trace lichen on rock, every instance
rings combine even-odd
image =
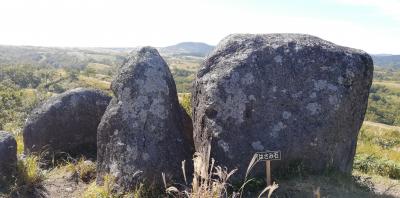
[[[84,88],[76,88],[50,98],[31,112],[25,124],[23,132],[25,153],[34,153],[39,154],[44,158],[49,158],[66,154],[72,156],[78,157],[82,155],[89,157],[96,157],[96,145],[97,127],[106,108],[111,98],[105,93],[99,90]]]
[[[192,95],[193,109],[194,135],[196,150],[201,152],[211,144],[211,157],[215,158],[218,164],[226,165],[230,169],[239,168],[237,176],[243,176],[254,152],[262,150],[282,150],[282,160],[275,163],[273,167],[285,168],[292,162],[301,162],[306,170],[318,173],[328,169],[333,169],[348,174],[351,170],[356,144],[356,139],[365,114],[370,86],[372,81],[373,65],[371,57],[363,51],[340,46],[313,36],[301,34],[236,34],[225,37],[202,64],[194,83],[194,91]]]
[[[193,152],[193,142],[191,137],[192,131],[190,118],[179,104],[174,80],[167,65],[155,48],[144,47],[132,54],[120,68],[111,85],[115,97],[111,101],[98,128],[98,153],[97,182],[102,183],[103,175],[110,174],[116,177],[116,183],[120,190],[128,190],[140,182],[147,182],[158,187],[162,187],[162,173],[166,174],[168,182],[182,181],[181,162],[185,160],[190,162]]]

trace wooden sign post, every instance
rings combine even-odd
[[[265,161],[266,165],[266,176],[267,186],[268,186],[272,185],[271,174],[271,162],[269,161],[277,160],[281,160],[281,151],[267,151],[265,152],[258,152],[255,154],[257,158],[257,161]]]
[[[267,160],[266,163],[266,176],[267,186],[273,185],[271,183],[271,177],[270,164],[270,160]]]

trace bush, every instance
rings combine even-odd
[[[400,179],[400,164],[397,163],[393,161],[385,159],[381,159],[373,155],[368,155],[362,154],[364,155],[356,155],[354,164],[354,168],[362,172],[367,173],[377,174],[382,176],[386,176],[393,179]]]
[[[95,178],[96,174],[96,165],[94,162],[87,160],[83,157],[82,156],[79,160],[75,160],[68,162],[67,163],[66,167],[67,171],[72,172],[72,175],[76,176],[81,180],[86,183],[90,182],[91,181]]]
[[[400,90],[396,89],[395,87],[391,87],[391,83],[379,83],[381,84],[374,83],[370,89],[371,95],[370,93],[368,107],[366,115],[366,120],[387,124],[392,125],[396,125],[400,126],[400,109],[397,107],[400,106]]]
[[[0,81],[9,80],[10,80],[15,84],[22,88],[35,88],[40,84],[42,80],[37,67],[22,65],[15,65],[13,66],[6,66],[0,67]]]

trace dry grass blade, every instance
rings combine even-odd
[[[164,186],[167,190],[167,186],[165,177],[165,173],[163,171],[162,173],[162,177]]]
[[[179,193],[179,190],[175,187],[172,186],[168,188],[167,187],[166,191],[168,194],[175,193]]]
[[[166,193],[175,197],[200,198],[210,198],[231,197],[233,198],[242,197],[244,186],[253,179],[247,180],[248,175],[256,163],[259,161],[255,155],[249,165],[246,174],[245,182],[244,183],[239,190],[239,192],[233,192],[232,195],[228,195],[227,187],[231,185],[227,182],[238,169],[235,169],[230,171],[225,167],[215,166],[215,161],[212,157],[210,162],[210,154],[211,146],[209,145],[201,152],[196,152],[193,157],[193,167],[194,165],[193,179],[191,184],[191,188],[186,188],[186,190],[182,191],[175,187],[174,186],[168,187],[165,181],[165,174],[163,173],[162,175],[166,191]],[[264,189],[260,196],[265,193],[269,190],[269,198],[272,193],[279,186],[274,183],[273,185],[268,187]],[[182,162],[182,168],[186,185],[187,183],[186,179],[185,166],[185,161]]]
[[[186,160],[183,160],[182,163],[182,168],[184,179],[186,186],[188,184],[187,181],[186,173],[185,168],[185,164]]]
[[[259,194],[258,198],[259,198],[265,193],[269,190],[268,194],[268,198],[270,198],[274,190],[276,190],[279,186],[277,184],[273,183],[272,185],[268,186]]]
[[[321,197],[320,194],[320,187],[316,187],[318,188],[315,190],[313,191],[315,192],[313,192],[316,198],[320,198]]]
[[[248,166],[247,171],[246,169],[245,182],[247,179],[248,175],[253,168],[255,164],[256,165],[259,161],[259,158],[258,160],[257,155],[254,155]]]

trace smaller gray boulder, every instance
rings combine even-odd
[[[44,157],[54,154],[67,153],[73,156],[83,155],[90,156],[96,156],[96,147],[97,127],[111,98],[110,96],[98,90],[83,88],[78,88],[66,92],[51,98],[34,110],[28,118],[24,128],[23,134],[26,153],[34,152],[44,154]]]
[[[14,174],[15,174],[17,162],[17,146],[16,141],[13,136],[9,133],[4,131],[0,131],[0,188],[3,184],[8,183],[10,183]]]

